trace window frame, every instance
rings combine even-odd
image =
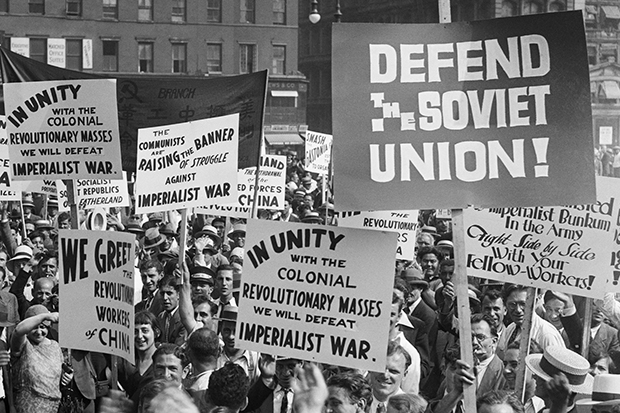
[[[287,9],[287,4],[286,0],[272,0],[273,2],[272,6],[273,16],[273,25],[286,25]],[[279,8],[280,4],[282,6],[281,11]]]
[[[287,48],[285,44],[272,44],[272,70],[271,74],[278,75],[286,75],[286,50]],[[283,55],[281,59],[276,59],[276,50],[283,50]],[[281,65],[281,71],[279,66]]]
[[[207,65],[206,69],[209,74],[213,73],[217,74],[222,73],[222,51],[223,47],[222,43],[210,42],[207,43],[206,55]],[[215,59],[210,59],[210,55],[209,50],[210,47],[214,47],[217,48],[218,57],[217,61],[219,70],[211,70],[210,68],[211,66],[209,62]]]
[[[138,44],[138,73],[154,73],[154,42],[139,41]],[[146,52],[149,54],[148,59],[142,59],[142,51],[150,48],[150,53]],[[143,61],[146,62],[146,66],[145,70],[142,69]]]
[[[188,73],[187,48],[187,42],[172,42],[171,45],[172,70],[172,73],[183,74]],[[182,55],[183,53],[182,59],[176,57],[174,52],[178,50],[182,50]],[[183,62],[179,64],[180,67],[175,69],[175,62]]]
[[[206,20],[209,23],[221,23],[222,21],[222,1],[220,0],[207,0],[207,4],[206,5],[207,9],[207,13]],[[216,2],[219,4],[216,6],[211,6],[211,2]],[[210,18],[210,14],[211,16],[216,15],[217,18]]]
[[[239,19],[240,23],[251,24],[256,24],[256,0],[240,0],[240,14]],[[248,4],[252,5],[248,9]]]
[[[102,0],[102,19],[118,20],[118,0]]]
[[[138,21],[145,22],[153,22],[153,0],[138,0]],[[147,17],[142,17],[145,16]]]
[[[119,72],[119,41],[114,39],[102,39],[102,60],[103,64],[102,66],[102,70],[108,72]],[[106,45],[110,45],[114,43],[115,49],[115,54],[113,55],[110,54],[106,55],[105,53],[106,49]],[[112,63],[112,58],[108,56],[114,56],[113,66],[109,63]]]
[[[171,5],[171,21],[174,23],[187,23],[187,0],[172,0]],[[182,9],[182,13],[177,12]]]
[[[47,64],[47,38],[34,37],[29,39],[29,58]],[[36,53],[37,51],[35,45],[39,46],[42,45],[42,49],[41,53]],[[39,42],[43,42],[40,45]],[[34,49],[35,53],[32,53]]]
[[[66,0],[65,7],[65,14],[68,16],[75,16],[79,17],[82,16],[82,0]],[[69,5],[77,5],[77,11],[70,10],[71,6]]]
[[[45,15],[45,0],[28,0],[28,13],[30,14]]]
[[[239,74],[247,74],[255,72],[257,69],[257,59],[258,61],[257,52],[257,47],[255,43],[239,43]],[[243,53],[244,50],[248,51],[251,47],[252,52],[251,67],[248,67],[248,53]],[[244,62],[244,56],[245,58],[245,65]]]
[[[66,39],[66,50],[65,54],[66,68],[72,70],[83,71],[83,45],[82,39]],[[77,55],[72,53],[71,47],[76,47],[79,52]],[[77,67],[70,64],[71,60],[77,60],[78,64]]]

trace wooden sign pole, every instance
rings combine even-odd
[[[581,355],[587,359],[588,357],[589,346],[591,337],[591,324],[593,309],[593,303],[591,298],[587,298],[585,303],[585,307],[583,323],[583,328],[581,348]]]
[[[525,314],[523,323],[521,327],[521,333],[519,353],[519,366],[517,372],[515,388],[515,393],[523,403],[527,402],[524,400],[526,385],[525,386],[526,371],[525,358],[529,353],[532,320],[537,289],[531,287],[527,289],[527,295],[525,307]]]

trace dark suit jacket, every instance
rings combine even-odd
[[[505,384],[505,380],[503,376],[503,372],[504,366],[502,360],[496,355],[494,355],[483,376],[476,390],[477,398],[484,394],[492,390],[499,390],[503,388]]]
[[[273,394],[274,390],[266,386],[260,378],[250,387],[247,397],[248,399],[248,404],[244,410],[241,411],[244,413],[248,413],[252,412],[257,413],[273,413]]]
[[[140,311],[147,310],[157,317],[164,310],[163,305],[163,300],[158,292],[156,292],[150,307],[146,307],[146,300],[141,301],[135,305],[135,311],[136,313]]]
[[[591,364],[595,362],[604,354],[608,354],[617,361],[620,350],[620,344],[618,338],[618,331],[616,328],[612,327],[605,323],[602,323],[601,326],[595,336],[590,342],[588,356],[588,358]]]
[[[162,311],[157,317],[158,323],[161,329],[162,333],[159,341],[162,343],[170,343],[175,344],[179,346],[183,345],[187,336],[186,331],[181,321],[178,307],[170,319],[169,328],[167,332],[165,330],[165,311]]]
[[[402,331],[406,339],[415,347],[419,354],[421,359],[420,374],[421,379],[425,378],[429,373],[431,369],[431,365],[429,345],[428,335],[426,329],[425,323],[420,319],[410,315],[408,315],[409,320],[413,327],[413,328],[403,325],[399,325],[400,330]]]

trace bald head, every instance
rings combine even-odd
[[[33,302],[37,304],[41,304],[46,305],[49,300],[53,294],[52,291],[55,284],[53,278],[44,277],[36,280],[33,287]]]

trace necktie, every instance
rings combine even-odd
[[[282,389],[283,394],[282,399],[280,413],[287,413],[288,409],[288,389]]]
[[[165,312],[164,319],[164,335],[163,333],[164,342],[168,342],[168,338],[170,326],[170,320],[171,316],[169,312]]]
[[[516,341],[521,331],[521,327],[520,325],[516,325],[516,326],[510,337],[506,344],[506,346],[507,346],[513,342]]]
[[[384,403],[382,402],[380,402],[377,407],[376,412],[377,413],[386,413],[386,407]]]

